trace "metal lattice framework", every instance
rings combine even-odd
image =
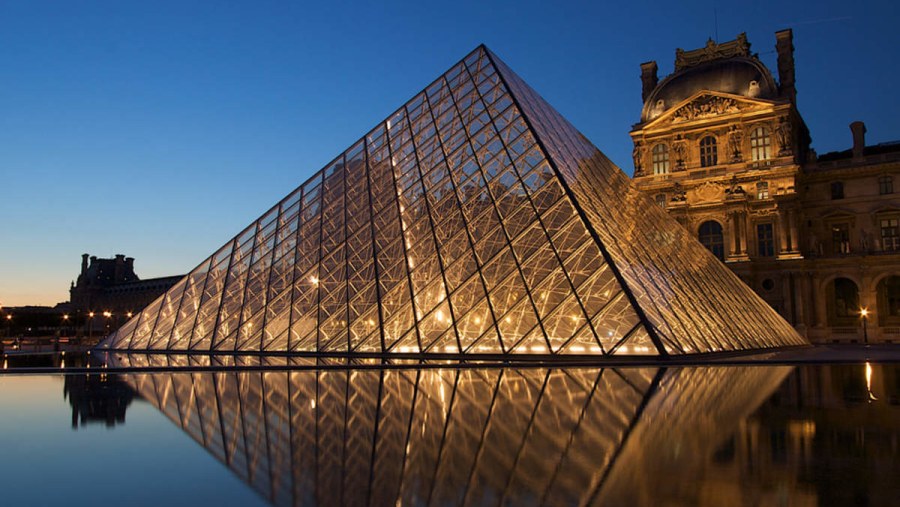
[[[631,186],[629,179],[492,53],[482,45],[221,248],[100,345],[107,349],[233,353],[473,355],[669,355],[766,348],[806,343],[794,330],[671,218]]]
[[[700,504],[695,479],[702,477],[720,444],[779,386],[791,367],[744,367],[579,369],[507,368],[500,369],[320,370],[135,373],[119,377],[274,505],[654,505],[658,499],[681,498],[685,504]],[[113,362],[118,366],[188,366],[186,356],[151,357],[131,354]],[[672,477],[672,470],[679,470],[687,482]]]

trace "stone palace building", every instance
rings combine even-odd
[[[641,64],[643,106],[640,119],[632,131],[635,185],[651,196],[796,328],[814,342],[897,342],[900,336],[900,142],[865,146],[865,124],[852,122],[852,149],[817,156],[810,147],[811,137],[797,106],[792,30],[776,32],[778,80],[753,52],[744,33],[725,43],[708,42],[704,48],[688,51],[676,49],[675,72],[659,81],[656,61]]]

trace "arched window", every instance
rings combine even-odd
[[[771,158],[771,138],[769,130],[763,126],[759,126],[751,132],[750,139],[751,157],[752,161],[763,161]]]
[[[722,226],[718,222],[710,220],[702,223],[699,229],[698,238],[701,243],[720,260],[724,260],[724,243]]]
[[[892,176],[885,175],[880,177],[878,181],[879,187],[879,194],[882,195],[893,194],[893,185]]]
[[[717,165],[717,145],[715,137],[711,136],[706,136],[699,142],[701,167],[709,167]]]
[[[669,153],[668,146],[664,144],[656,144],[652,150],[652,158],[653,174],[665,174],[669,173]]]
[[[858,289],[856,285],[852,280],[845,278],[838,278],[834,280],[834,315],[839,318],[854,318],[858,316],[860,311]]]

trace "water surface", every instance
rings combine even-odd
[[[197,371],[0,376],[0,472],[4,479],[4,505],[93,505],[99,502],[135,505],[499,505],[892,505],[900,495],[900,369],[895,365],[863,365],[686,367],[682,368],[468,368]]]

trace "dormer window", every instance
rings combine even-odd
[[[652,160],[653,174],[659,175],[660,174],[669,174],[669,150],[667,145],[661,143],[654,146],[652,150]]]
[[[717,165],[717,145],[716,138],[712,136],[706,136],[699,142],[701,167],[709,167]]]
[[[755,162],[767,160],[771,158],[771,136],[768,128],[763,126],[759,126],[751,132],[750,138],[751,160]]]

